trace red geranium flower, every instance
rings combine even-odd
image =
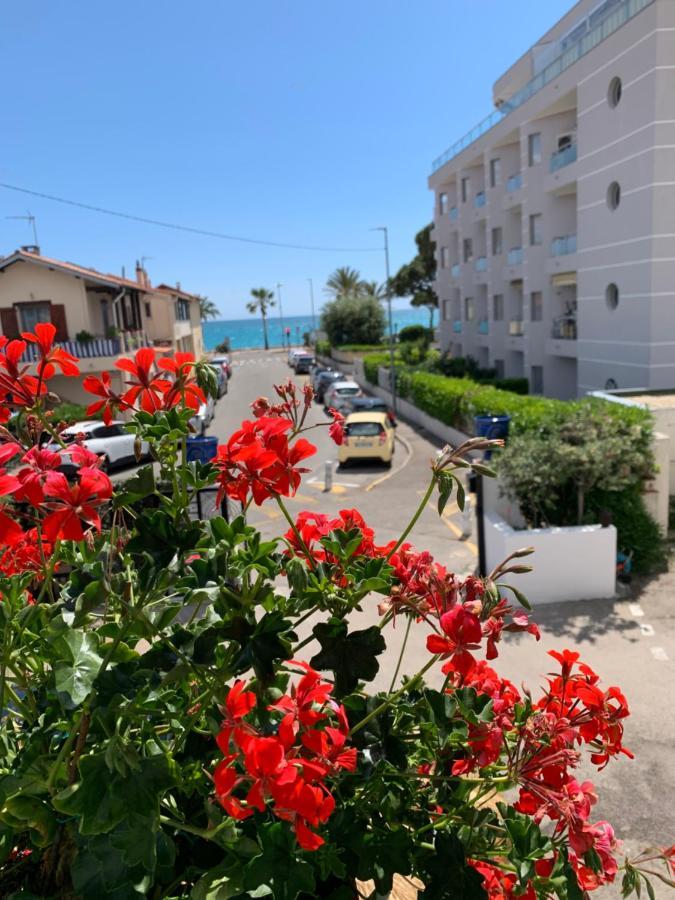
[[[109,478],[102,472],[89,468],[78,473],[78,481],[74,484],[69,484],[62,472],[51,472],[47,477],[43,488],[46,500],[42,507],[51,511],[44,520],[43,531],[48,540],[53,541],[59,538],[69,540],[82,540],[84,536],[82,521],[100,531],[101,523],[97,508],[112,496],[112,485]]]
[[[23,530],[17,522],[0,508],[0,545],[12,546],[19,542],[23,537]],[[20,482],[16,477],[6,474],[4,470],[0,470],[0,496],[8,496],[14,493],[20,488]]]
[[[329,428],[329,435],[336,445],[341,445],[344,441],[344,428],[345,418],[341,413],[331,407],[328,411],[333,418],[333,421]]]
[[[174,381],[168,386],[164,395],[164,408],[169,408],[182,404],[191,409],[197,411],[202,403],[206,403],[206,398],[202,389],[198,386],[194,372],[195,360],[192,354],[178,351],[173,358],[161,358],[158,362],[158,368],[173,375]]]
[[[440,617],[440,623],[444,636],[435,634],[427,636],[427,648],[429,652],[451,658],[442,671],[457,671],[466,675],[476,662],[470,651],[479,649],[482,634],[481,623],[477,616],[464,608],[461,604],[457,604]]]
[[[32,375],[28,374],[29,367],[28,363],[19,369],[19,363],[26,350],[26,342],[22,340],[9,340],[4,336],[0,336],[0,396],[5,396],[12,404],[29,407],[34,405],[37,396],[47,394],[47,388],[45,383]]]
[[[83,379],[83,387],[86,391],[102,398],[88,406],[86,412],[88,416],[94,416],[101,412],[103,420],[109,426],[113,420],[113,415],[116,410],[122,410],[130,408],[127,403],[111,389],[111,375],[107,372],[103,372],[99,378],[91,374]]]
[[[37,323],[35,327],[35,333],[21,333],[24,339],[38,346],[41,358],[38,367],[38,374],[41,379],[49,380],[55,373],[58,367],[64,376],[76,376],[81,373],[77,365],[78,359],[60,347],[53,346],[56,329],[52,323]]]
[[[142,410],[152,413],[163,408],[163,394],[172,386],[170,381],[150,375],[155,359],[155,350],[145,346],[136,352],[134,360],[123,358],[116,362],[116,367],[132,375],[137,380],[126,383],[130,386],[122,398],[129,406],[135,406],[137,402]]]

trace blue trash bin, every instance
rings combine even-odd
[[[475,435],[479,437],[485,437],[489,439],[507,439],[509,433],[510,415],[480,415],[474,417],[474,425]],[[491,451],[487,450],[485,454],[485,459],[491,459]]]
[[[196,461],[207,463],[216,457],[217,453],[218,441],[217,437],[209,436],[191,436],[187,438],[187,459],[189,462]]]

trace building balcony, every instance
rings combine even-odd
[[[474,264],[474,268],[477,273],[487,272],[488,267],[488,261],[486,256],[480,256],[475,260]]]
[[[513,193],[519,190],[522,186],[523,181],[522,178],[522,173],[516,173],[508,178],[506,182],[506,193]]]
[[[88,359],[116,357],[122,353],[128,353],[150,344],[144,331],[122,331],[119,336],[111,337],[93,336],[85,340],[71,340],[55,342],[57,346],[81,360]],[[27,362],[36,362],[39,358],[39,350],[36,344],[28,344],[22,358]]]
[[[451,275],[453,278],[457,278],[460,276],[461,272],[461,265],[458,263],[456,263],[452,265],[451,270]]]
[[[554,238],[551,244],[551,256],[555,257],[566,256],[577,253],[577,234],[571,234],[569,235],[561,236]]]
[[[453,322],[452,329],[454,333],[461,333],[462,331],[462,321],[459,319],[455,319]]]
[[[458,210],[457,206],[454,206],[450,208],[448,216],[451,221],[455,221],[458,220]]]
[[[510,266],[514,266],[521,265],[523,261],[523,247],[516,247],[509,250],[507,256],[507,264]]]
[[[474,208],[479,209],[485,207],[486,203],[486,195],[484,191],[480,191],[475,194],[474,199]]]
[[[478,334],[483,335],[489,335],[489,322],[487,318],[481,318],[477,324],[477,328]]]
[[[549,167],[549,172],[554,173],[567,166],[577,161],[577,144],[575,143],[554,153],[551,157]]]

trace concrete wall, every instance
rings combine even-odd
[[[77,333],[84,330],[94,333],[95,326],[92,322],[84,282],[80,279],[62,272],[23,262],[17,262],[0,273],[0,307],[10,307],[17,303],[26,303],[44,301],[50,301],[54,304],[61,304],[65,307],[66,321],[69,339],[74,339]]]
[[[535,553],[525,561],[534,566],[534,571],[514,580],[514,585],[526,595],[533,607],[544,604],[574,600],[610,598],[615,594],[616,574],[617,533],[614,526],[603,528],[598,525],[547,529],[515,530],[493,511],[485,514],[485,534],[487,566],[490,571],[513,552],[526,547],[534,547]]]

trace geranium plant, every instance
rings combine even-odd
[[[512,606],[527,601],[503,579],[528,570],[515,554],[486,579],[457,577],[407,542],[418,516],[436,491],[440,511],[454,490],[463,504],[462,469],[486,470],[476,455],[492,443],[477,439],[444,451],[432,462],[428,489],[400,539],[382,546],[356,509],[332,517],[306,512],[291,517],[287,506],[315,449],[305,435],[312,392],[289,383],[278,388],[276,402],[256,400],[252,415],[207,464],[186,461],[190,416],[214,385],[212,369],[184,354],[161,360],[147,347],[117,364],[129,381],[118,395],[108,375],[83,379],[94,398],[89,410],[107,419],[123,411],[141,449],[148,444],[153,461],[114,486],[97,457],[76,440],[66,450],[77,471],[68,479],[62,470],[60,426],[50,413],[52,376],[78,377],[77,360],[54,344],[54,327],[43,323],[21,340],[0,339],[0,466],[0,711],[0,893],[3,897],[40,898],[354,898],[358,882],[373,881],[379,895],[391,890],[394,873],[419,877],[424,898],[578,897],[621,876],[626,893],[645,887],[650,876],[672,884],[673,848],[649,849],[637,859],[621,861],[612,826],[594,818],[595,788],[576,774],[583,759],[602,769],[622,752],[627,703],[619,688],[605,685],[571,650],[554,651],[542,693],[522,692],[493,669],[503,632],[539,632],[526,613]],[[245,518],[250,504],[276,503],[288,524],[280,538],[265,542]],[[201,522],[190,514],[195,493],[209,487],[243,511],[230,521],[220,516]],[[405,676],[407,639],[412,630],[425,634],[428,657],[421,669]],[[386,655],[387,636],[395,625],[407,635],[397,661]],[[379,624],[358,629],[349,614],[367,607],[379,611]],[[389,690],[373,692],[367,687],[381,669],[388,671]],[[22,362],[28,340],[40,349],[37,367]],[[334,414],[330,434],[341,441],[341,417]]]

